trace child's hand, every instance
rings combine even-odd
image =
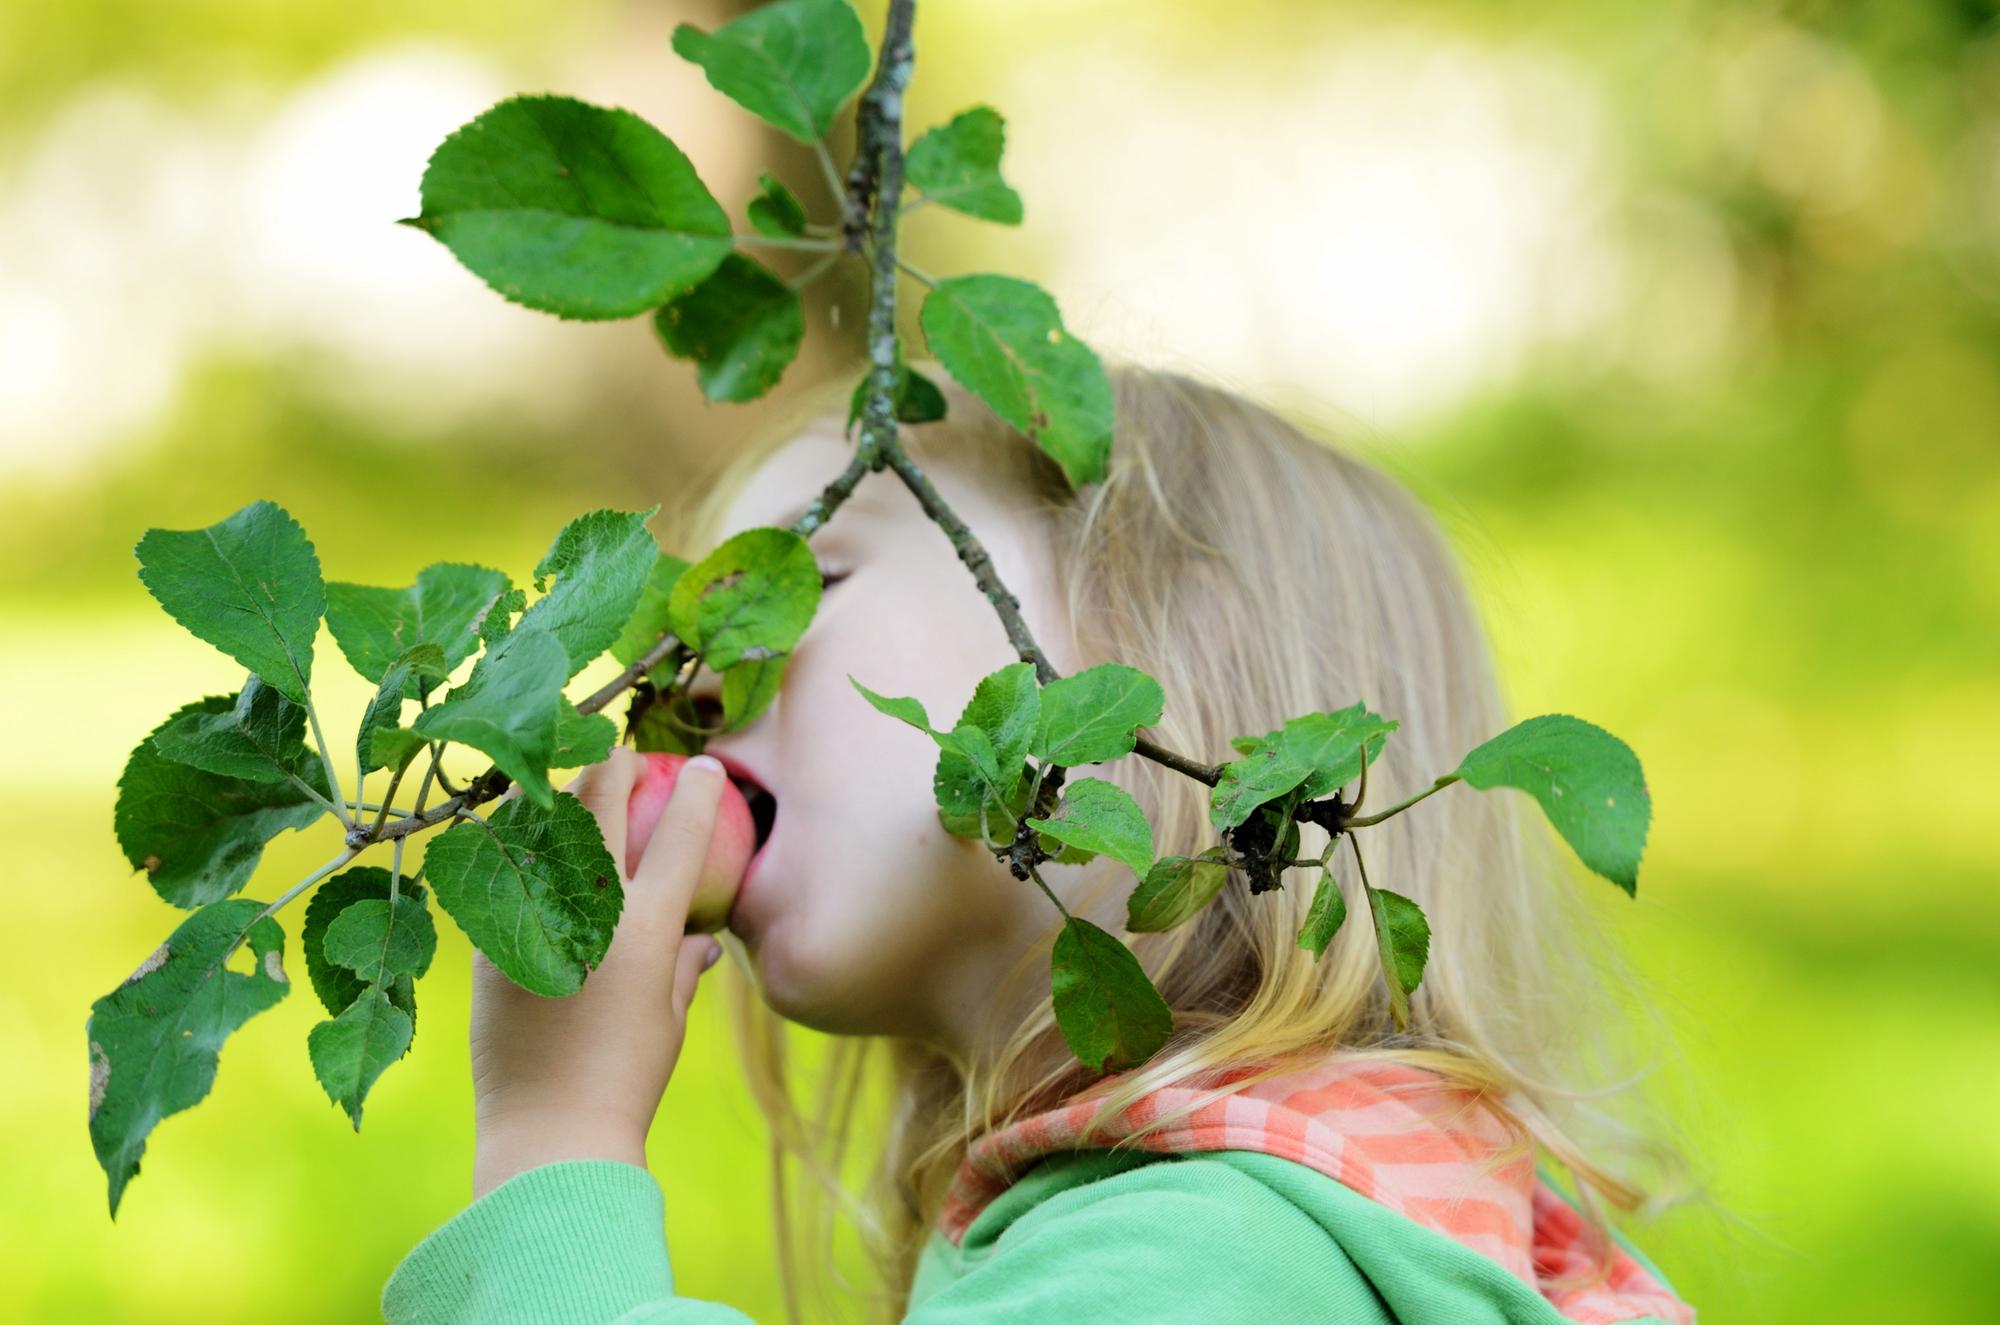
[[[691,761],[683,770],[633,878],[623,881],[625,902],[605,958],[575,995],[549,999],[518,988],[475,948],[470,1033],[477,1133],[474,1198],[527,1168],[565,1158],[614,1158],[645,1167],[644,1142],[679,1053],[698,975],[721,953],[715,938],[704,935],[683,936],[689,904],[705,855],[725,777],[720,768]],[[642,758],[621,745],[606,760],[585,770],[567,786],[597,817],[613,860],[625,860],[627,805]]]

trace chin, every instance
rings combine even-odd
[[[766,1005],[787,1020],[823,1033],[857,1035],[895,1033],[901,1028],[889,1026],[877,1010],[855,1006],[851,976],[824,946],[824,938],[813,942],[813,926],[795,914],[789,926],[782,918],[755,937],[743,936],[755,970],[757,986]]]

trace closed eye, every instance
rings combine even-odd
[[[847,573],[835,573],[831,574],[822,572],[821,579],[822,592],[839,583],[847,578]]]

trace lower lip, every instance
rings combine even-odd
[[[755,874],[761,862],[766,856],[775,837],[776,826],[774,821],[772,831],[766,838],[765,842],[755,851],[747,864],[738,889],[739,899]]]

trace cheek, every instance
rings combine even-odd
[[[905,806],[892,813],[870,813],[866,804],[848,807],[827,831],[828,844],[786,862],[783,898],[772,895],[758,953],[768,998],[780,1012],[825,1029],[874,1030],[874,1025],[823,1025],[825,1018],[876,1020],[884,1005],[917,997],[939,952],[952,946],[962,872],[976,866],[939,827],[910,827]]]

